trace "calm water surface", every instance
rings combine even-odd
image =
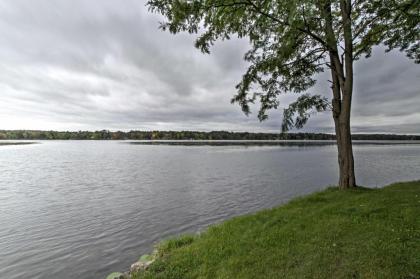
[[[91,141],[43,141],[38,144],[15,146],[0,146],[0,277],[9,279],[20,278],[103,278],[112,271],[124,271],[142,254],[150,252],[154,243],[164,238],[185,232],[195,232],[229,217],[268,208],[284,202],[295,196],[312,192],[337,182],[336,147],[332,145],[310,146],[190,146],[136,145],[119,142]],[[395,181],[420,179],[420,144],[379,145],[364,144],[355,146],[356,170],[359,184],[371,187],[381,186]]]

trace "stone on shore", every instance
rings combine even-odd
[[[153,262],[152,260],[148,261],[138,261],[131,265],[130,269],[130,273],[135,273],[141,270],[144,270],[148,268]]]
[[[119,272],[114,272],[110,274],[105,278],[108,279],[125,279],[129,277],[125,276],[127,275]]]

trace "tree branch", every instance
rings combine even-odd
[[[314,33],[306,27],[308,26],[306,24],[305,26],[306,28],[296,27],[292,27],[288,22],[284,21],[283,21],[269,13],[262,11],[260,7],[255,4],[252,0],[247,0],[243,1],[236,1],[229,3],[223,3],[217,4],[210,6],[204,7],[207,8],[232,7],[233,7],[237,5],[243,5],[252,7],[253,11],[272,20],[277,23],[284,26],[295,28],[299,31],[311,37],[322,45],[328,50],[328,45],[321,37]]]

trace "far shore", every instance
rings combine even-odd
[[[0,146],[4,146],[17,145],[23,145],[36,144],[36,142],[6,142],[2,141],[4,142],[0,142]]]

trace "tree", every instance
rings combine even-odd
[[[243,57],[250,65],[237,87],[237,93],[231,101],[239,103],[246,115],[250,113],[250,104],[259,99],[260,107],[258,116],[261,121],[268,117],[267,110],[279,108],[278,95],[289,92],[303,93],[315,84],[315,74],[327,70],[331,73],[332,101],[319,95],[303,94],[285,110],[282,128],[284,132],[292,128],[301,128],[308,120],[312,113],[331,109],[334,121],[338,149],[339,177],[339,187],[344,188],[356,187],[350,125],[351,105],[353,90],[353,64],[356,59],[370,56],[373,46],[381,44],[387,46],[387,50],[398,48],[419,63],[420,5],[418,0],[265,0],[149,0],[147,4],[150,10],[165,15],[166,21],[160,24],[162,29],[175,33],[184,31],[198,35],[195,46],[205,53],[209,53],[210,47],[218,40],[228,40],[233,34],[240,38],[247,37],[252,48]]]

